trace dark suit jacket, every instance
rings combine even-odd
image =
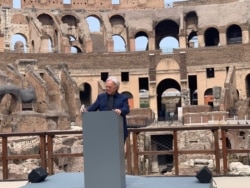
[[[114,96],[113,110],[114,109],[120,109],[121,111],[121,115],[123,119],[124,137],[124,142],[128,134],[127,125],[126,116],[130,111],[128,103],[128,99],[125,95],[118,93],[117,92]],[[87,108],[87,111],[98,111],[96,110],[103,111],[108,111],[108,94],[106,93],[102,93],[98,95],[96,101],[91,105]]]

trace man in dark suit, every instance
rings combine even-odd
[[[110,76],[106,81],[106,92],[98,95],[96,101],[86,109],[85,109],[83,104],[80,110],[81,112],[92,111],[98,111],[96,110],[103,111],[107,111],[112,110],[119,115],[121,115],[123,119],[124,137],[124,143],[128,135],[126,116],[130,111],[128,103],[128,97],[118,92],[119,86],[120,84],[117,78]]]

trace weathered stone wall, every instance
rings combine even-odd
[[[71,4],[65,4],[64,5],[63,0],[50,2],[51,1],[45,0],[44,1],[38,2],[22,1],[22,8],[34,8],[32,7],[40,8],[44,8],[48,7],[62,9],[77,9],[90,10],[94,10],[101,9],[99,10],[114,9],[137,9],[138,7],[143,9],[144,8],[163,8],[164,6],[164,1],[160,0],[142,0],[124,1],[120,1],[120,3],[116,4],[112,4],[112,0],[93,0],[89,1],[75,0],[71,0]]]
[[[24,60],[19,62],[20,64],[13,65],[9,64],[7,70],[9,76],[8,79],[2,79],[1,88],[0,86],[1,92],[1,117],[0,132],[31,132],[51,130],[65,130],[70,129],[71,124],[73,123],[78,126],[82,126],[81,117],[79,110],[80,106],[79,91],[74,81],[69,75],[67,67],[60,65],[58,74],[54,70],[48,66],[41,72],[33,68],[36,67],[36,63],[27,65],[24,70],[21,65],[26,61]],[[2,71],[2,78],[8,77]],[[20,68],[20,73],[18,68]]]
[[[189,1],[191,0],[188,1],[174,2],[174,6],[194,6],[201,5],[216,4],[221,4],[233,2],[237,2],[240,0],[195,0],[191,1],[193,0]]]

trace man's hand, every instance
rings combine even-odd
[[[80,110],[81,114],[82,113],[87,111],[84,104],[82,104]]]
[[[113,111],[117,113],[119,115],[121,115],[121,110],[119,109],[113,109]]]

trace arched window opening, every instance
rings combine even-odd
[[[237,25],[232,25],[232,26],[228,28],[227,33],[227,43],[228,45],[233,44],[241,44],[242,42],[242,33],[241,28]]]
[[[213,28],[208,28],[210,29],[207,29],[204,36],[205,36],[205,46],[219,46],[220,39],[219,38],[219,33],[217,29]]]
[[[114,35],[112,36],[114,43],[114,51],[117,52],[122,52],[126,51],[126,45],[122,37],[118,35]]]
[[[197,33],[195,32],[191,32],[188,38],[188,47],[191,48],[198,48],[198,40]]]
[[[26,48],[27,43],[26,40],[24,36],[20,34],[16,34],[12,36],[11,39],[11,50],[13,50],[13,51],[22,53],[27,52],[27,46]]]
[[[179,48],[179,44],[178,40],[173,37],[166,37],[161,40],[159,45],[162,52],[163,53],[172,53],[174,48]]]
[[[100,22],[98,18],[97,20],[97,18],[93,16],[90,16],[86,18],[87,24],[88,22],[90,32],[100,32],[101,30]]]
[[[137,37],[135,40],[135,50],[138,51],[144,51],[148,50],[148,38],[144,36],[139,36],[141,37]]]

